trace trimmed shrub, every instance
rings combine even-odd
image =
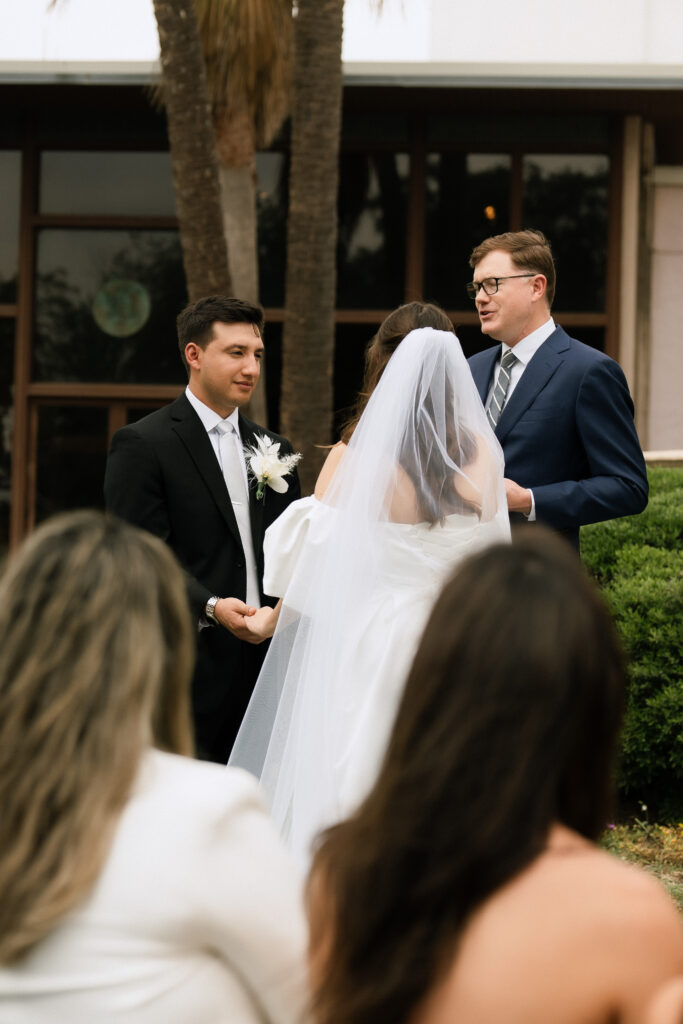
[[[681,675],[683,562],[681,539],[683,532],[683,468],[653,468],[648,471],[651,501],[643,514],[584,527],[580,533],[583,562],[598,581],[608,601],[630,660],[630,683],[618,778],[623,813],[646,804],[649,814],[663,821],[683,821],[683,679]]]

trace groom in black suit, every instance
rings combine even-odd
[[[173,403],[116,432],[108,455],[104,487],[107,510],[159,536],[171,547],[186,572],[189,601],[198,625],[197,661],[193,685],[193,712],[198,756],[226,763],[266,651],[246,627],[246,619],[259,605],[276,603],[262,592],[263,540],[266,529],[289,504],[301,495],[296,469],[288,476],[289,487],[284,495],[266,487],[264,496],[257,500],[255,482],[248,478],[242,447],[255,444],[258,435],[281,443],[280,454],[292,452],[290,442],[248,420],[238,410],[248,402],[258,380],[263,352],[263,310],[259,307],[234,298],[213,295],[190,305],[177,316],[179,347],[189,375],[188,389]]]

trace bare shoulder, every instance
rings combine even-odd
[[[648,1007],[643,1024],[683,1024],[683,974],[677,978],[665,984],[655,995]]]
[[[618,1019],[625,1024],[641,1024],[647,1006],[661,986],[683,972],[683,921],[663,889],[650,875],[625,864],[567,830],[538,859],[494,894],[472,915],[452,971],[419,1024],[445,1024],[456,1016],[462,1021],[505,1019],[510,1024],[534,1024],[550,1020],[562,1024],[579,1020],[606,1021]]]
[[[322,498],[330,483],[347,448],[346,444],[340,441],[332,447],[321,470],[318,478],[316,482],[314,493],[316,498]]]

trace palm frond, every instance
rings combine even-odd
[[[292,54],[292,0],[195,0],[216,123],[228,123],[235,117],[247,115],[254,125],[256,145],[267,146],[281,126],[288,112]]]

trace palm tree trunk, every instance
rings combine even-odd
[[[205,69],[195,8],[192,0],[153,0],[160,42],[163,94],[167,117],[174,188],[188,294],[191,301],[212,293],[231,293],[226,245],[222,222],[218,162]]]
[[[315,446],[331,441],[333,405],[334,321],[336,270],[338,170],[341,121],[343,0],[299,0],[294,29],[294,66],[286,287],[286,315],[283,339],[282,405],[281,429],[304,456],[300,472],[303,494],[311,492],[325,453]]]
[[[216,133],[221,193],[223,229],[228,248],[230,276],[234,295],[256,304],[259,300],[257,228],[255,184],[255,157],[254,124],[245,105],[241,112],[216,122]],[[265,385],[266,363],[264,359],[258,384],[248,405],[247,414],[261,425],[268,426]]]

